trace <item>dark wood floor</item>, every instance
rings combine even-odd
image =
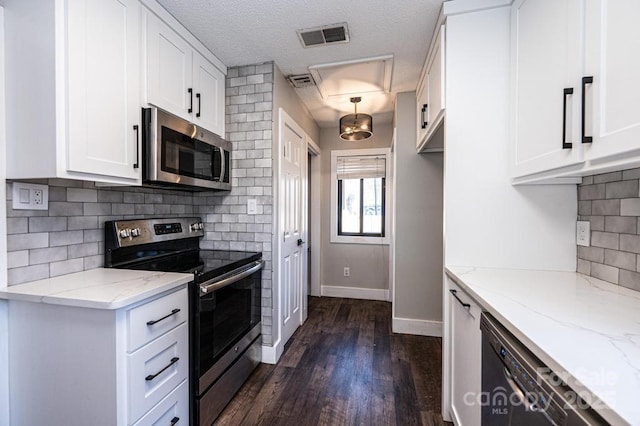
[[[223,425],[439,425],[444,424],[440,415],[441,397],[441,338],[391,334],[391,303],[383,302],[333,298],[309,298],[308,321],[292,336],[277,366],[261,363],[215,423]]]

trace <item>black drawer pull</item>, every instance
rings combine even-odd
[[[466,303],[461,300],[457,295],[457,291],[454,289],[450,289],[450,292],[455,298],[464,308],[468,309],[472,306],[468,303]]]
[[[422,129],[426,129],[427,125],[428,125],[428,121],[426,117],[426,113],[428,108],[428,104],[423,104],[423,106],[421,110],[421,122],[422,120],[421,127]]]
[[[175,417],[171,420],[170,425],[171,426],[172,426],[178,423],[180,419],[178,418],[180,417]]]
[[[171,359],[170,363],[155,374],[153,374],[146,376],[145,380],[147,381],[151,381],[174,364],[179,360],[179,357],[175,357]]]
[[[188,93],[190,97],[190,106],[188,109],[188,113],[191,114],[193,110],[193,90],[192,88],[188,88]]]
[[[587,76],[582,78],[582,103],[581,116],[582,124],[581,122],[582,130],[582,143],[592,143],[593,139],[592,136],[585,136],[585,126],[586,104],[586,84],[593,84],[593,76]]]
[[[567,118],[566,114],[567,104],[567,95],[573,95],[573,88],[563,88],[563,121],[562,128],[563,132],[562,139],[562,149],[572,149],[572,143],[566,141],[566,126]]]
[[[170,313],[163,317],[156,320],[152,320],[147,322],[146,324],[149,326],[153,325],[178,313],[179,311],[180,313],[180,309],[176,308],[177,309],[173,309]]]
[[[201,115],[201,95],[200,93],[196,93],[196,97],[198,101],[198,112],[196,113],[196,117],[200,117]]]

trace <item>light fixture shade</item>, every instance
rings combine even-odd
[[[367,114],[358,113],[354,114],[349,114],[340,118],[340,136],[343,140],[352,141],[362,140],[371,137],[373,133],[372,120],[372,116]]]

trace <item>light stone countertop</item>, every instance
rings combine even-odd
[[[567,373],[566,381],[578,394],[585,391],[596,398],[594,408],[607,420],[614,424],[640,424],[640,293],[574,272],[515,270],[447,266],[446,271],[448,276],[469,293],[473,299],[496,318],[557,374]]]
[[[114,310],[124,307],[180,286],[193,280],[193,274],[163,272],[159,272],[106,268],[100,268],[16,285],[0,289],[0,298],[5,299],[79,307]]]

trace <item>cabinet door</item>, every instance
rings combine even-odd
[[[225,110],[225,78],[224,74],[202,56],[194,51],[193,61],[194,75],[194,113],[193,117],[194,123],[215,133],[224,138]]]
[[[66,136],[67,158],[66,170],[71,171],[134,179],[140,179],[140,169],[133,166],[139,159],[137,139],[141,117],[139,89],[140,74],[139,23],[140,10],[137,0],[113,0],[97,1],[82,0],[66,2],[67,24],[65,37],[67,74]],[[66,167],[59,165],[59,170]]]
[[[580,73],[580,43],[583,24],[580,19],[580,6],[583,0],[517,0],[512,7],[512,117],[511,133],[513,152],[511,153],[514,164],[511,176],[518,177],[580,163],[582,159],[582,149],[579,139]],[[573,94],[564,95],[564,89],[573,89]],[[565,142],[572,144],[570,148],[563,144],[563,133]]]
[[[477,305],[462,291],[449,280],[451,290],[455,290],[455,294],[449,293],[451,322],[451,387],[452,413],[456,424],[463,425],[479,425],[481,414],[479,399],[481,390],[481,332],[479,327],[481,311]],[[463,303],[470,305],[463,307]]]
[[[151,13],[145,13],[146,21],[146,79],[147,83],[146,90],[146,102],[187,120],[191,121],[195,97],[193,90],[192,75],[193,50],[190,45],[175,32]]]
[[[586,86],[586,97],[587,115],[585,125],[585,133],[593,138],[593,143],[585,145],[587,160],[595,160],[640,149],[640,57],[638,53],[640,49],[640,3],[636,0],[618,0],[614,1],[596,0],[589,0],[586,4],[587,27],[585,32],[586,40],[586,66],[585,75],[593,77],[593,83]]]
[[[427,69],[428,102],[427,114],[428,120],[427,133],[432,134],[433,130],[440,124],[444,116],[445,102],[445,96],[444,47],[444,33],[445,27],[443,24],[438,32],[430,62]]]

